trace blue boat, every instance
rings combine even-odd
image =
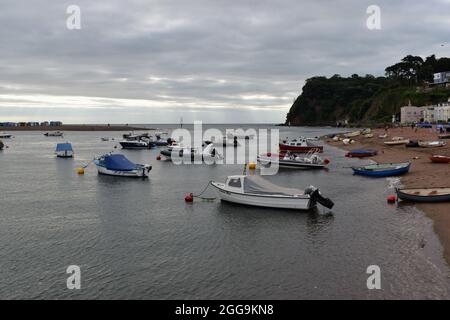
[[[73,149],[71,144],[69,143],[58,143],[56,147],[55,154],[56,152],[57,157],[65,158],[69,158],[73,157]]]
[[[409,161],[404,163],[394,163],[374,164],[363,166],[356,167],[352,167],[354,174],[362,175],[366,176],[375,177],[386,177],[399,175],[407,173],[409,171],[411,163]]]
[[[136,164],[127,159],[124,155],[120,154],[106,154],[97,159],[94,160],[94,164],[95,164],[100,174],[116,176],[127,177],[136,177],[147,178],[152,167],[147,164]]]

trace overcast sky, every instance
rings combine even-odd
[[[396,62],[407,54],[450,56],[450,0],[386,1],[348,0],[344,1],[312,0],[235,1],[231,0],[150,0],[106,1],[2,0],[0,8],[0,121],[47,120],[61,120],[67,123],[165,123],[199,120],[218,123],[283,122],[292,102],[300,93],[305,79],[317,75],[330,76],[337,73],[345,76],[353,73],[383,75],[386,66]],[[369,30],[366,25],[368,5],[377,4],[381,10],[381,30]],[[69,30],[66,26],[68,5],[78,5],[81,10],[81,30]]]

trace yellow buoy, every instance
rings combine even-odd
[[[250,164],[248,165],[250,170],[252,170],[256,169],[256,163],[250,162],[252,163],[248,163]]]
[[[83,167],[81,167],[77,169],[77,173],[80,175],[82,175],[86,172],[85,171]]]

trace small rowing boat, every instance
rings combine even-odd
[[[99,174],[124,177],[130,177],[147,178],[152,167],[146,164],[136,164],[127,159],[124,155],[120,154],[106,154],[97,159],[94,160],[94,164],[96,165]]]
[[[432,155],[430,158],[430,160],[434,163],[450,163],[450,158],[449,156],[439,155]]]
[[[445,202],[450,201],[450,188],[446,187],[439,187],[437,188],[411,188],[401,189],[397,188],[396,190],[398,198],[402,200],[410,201],[415,202]]]
[[[450,139],[450,134],[442,134],[438,135],[438,138],[441,139]]]
[[[381,134],[378,136],[380,139],[384,139],[387,138],[388,135],[386,134]]]
[[[221,200],[239,204],[262,207],[279,208],[305,210],[309,210],[315,207],[318,202],[325,207],[331,209],[334,205],[333,201],[323,196],[317,188],[310,186],[304,190],[282,187],[274,184],[259,176],[235,175],[237,176],[228,176],[225,183],[211,182],[212,186],[216,188],[216,192]]]
[[[377,155],[378,151],[376,150],[368,149],[366,150],[352,150],[345,154],[347,155],[344,156],[349,157],[358,157],[360,158],[365,157],[369,157]]]
[[[273,153],[268,153],[257,156],[257,160],[264,166],[269,166],[273,164],[283,168],[306,169],[321,169],[325,168],[330,161],[327,159],[323,159],[316,154],[311,154],[304,157],[298,156],[300,155],[293,154],[289,152],[279,154]]]
[[[0,139],[8,139],[12,137],[12,136],[11,134],[3,133],[5,132],[0,132]]]
[[[411,141],[407,139],[402,139],[404,140],[398,140],[386,141],[383,143],[389,146],[404,145],[409,143]]]
[[[392,163],[374,164],[363,166],[356,167],[352,167],[354,174],[367,176],[374,177],[386,177],[399,175],[407,173],[409,171],[411,163],[409,161],[404,163]]]
[[[51,137],[61,137],[63,136],[63,132],[57,131],[55,132],[48,132],[44,134],[44,136]]]
[[[419,147],[428,148],[438,147],[442,147],[446,145],[446,143],[442,141],[419,141],[418,143]]]
[[[343,135],[347,138],[359,136],[361,133],[361,131],[355,131],[353,132],[346,133]]]

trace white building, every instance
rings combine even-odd
[[[423,107],[418,107],[409,105],[401,108],[401,113],[400,122],[403,124],[409,124],[419,122],[424,118],[424,112],[425,108]]]

